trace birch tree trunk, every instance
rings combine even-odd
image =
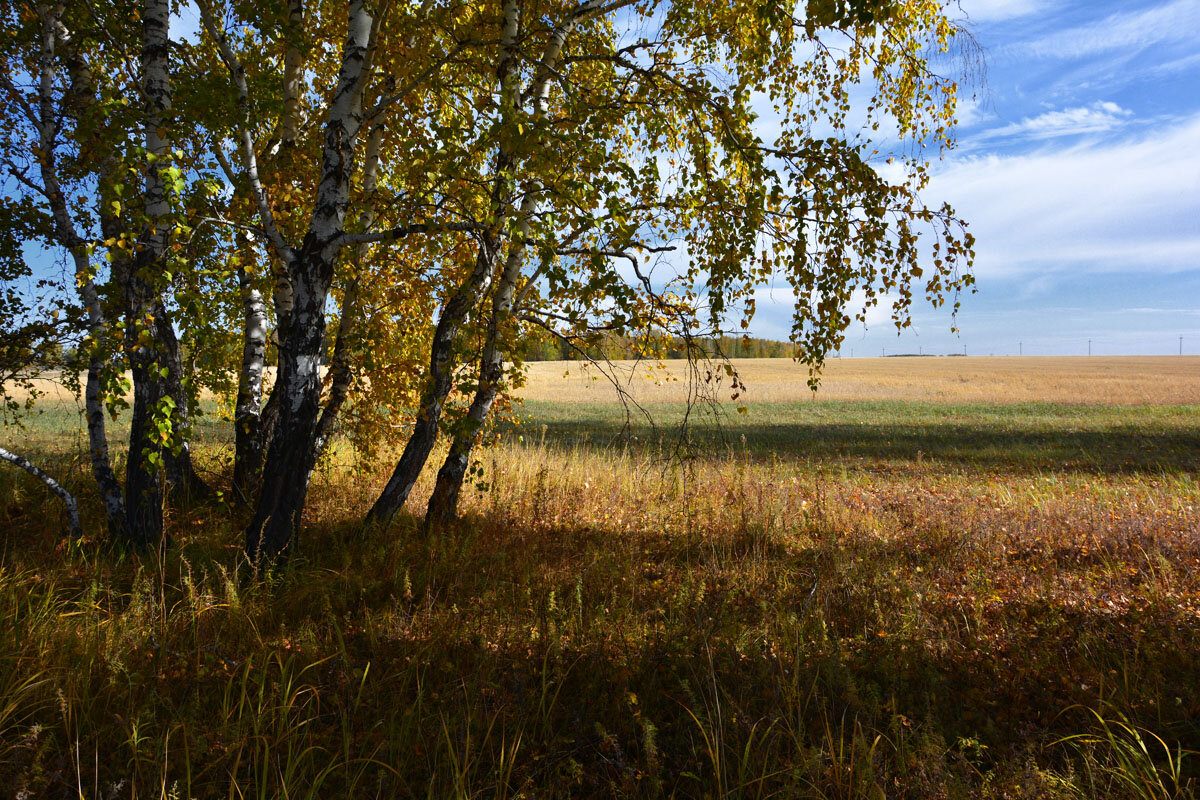
[[[79,234],[58,179],[56,152],[59,120],[54,101],[55,61],[59,43],[65,45],[65,56],[72,65],[69,96],[74,104],[66,113],[77,114],[93,102],[95,89],[85,62],[72,52],[68,33],[62,26],[61,7],[44,5],[39,8],[42,24],[39,84],[38,119],[31,120],[37,129],[41,157],[38,161],[43,190],[52,213],[55,238],[70,254],[87,316],[88,337],[91,341],[85,391],[85,411],[91,468],[101,496],[110,535],[117,539],[127,536],[127,517],[120,484],[111,466],[103,404],[102,374],[104,363],[99,346],[108,333],[106,320],[91,270],[85,242]]]
[[[161,352],[166,320],[155,315],[160,306],[155,278],[160,274],[167,246],[167,227],[170,208],[160,160],[169,158],[171,148],[164,124],[171,105],[168,58],[169,0],[145,0],[143,7],[143,42],[141,65],[144,112],[144,140],[148,161],[145,179],[145,215],[148,221],[139,241],[140,249],[133,263],[126,263],[119,276],[126,302],[126,341],[135,392],[130,425],[130,447],[126,473],[126,503],[131,544],[143,548],[159,545],[163,537],[162,503],[163,495],[161,478],[163,443],[170,433],[159,428],[167,394],[161,361],[167,354]]]
[[[475,267],[446,303],[436,326],[431,347],[429,372],[412,433],[388,482],[366,517],[365,526],[387,525],[407,500],[436,442],[446,401],[453,387],[453,353],[458,334],[469,313],[483,298],[499,263],[502,232],[511,206],[508,183],[513,160],[502,144],[496,157],[491,199],[491,217],[489,230],[482,234]],[[520,88],[514,75],[520,20],[520,10],[516,0],[505,0],[497,72],[504,122],[510,126],[520,100]]]
[[[361,264],[369,256],[370,244],[362,242],[355,253],[355,272],[344,294],[329,372],[330,386],[329,397],[319,419],[314,444],[314,460],[319,459],[327,447],[342,407],[348,397],[354,374],[350,360],[358,313],[361,285]],[[380,163],[380,152],[384,131],[383,123],[371,121],[363,161],[362,193],[364,197],[364,205],[359,217],[359,230],[366,233],[374,224],[378,214],[375,199]],[[424,18],[429,10],[432,0],[423,0],[417,18]],[[406,39],[406,47],[412,50],[417,44],[417,35],[413,34]],[[285,61],[285,95],[288,81]]]
[[[290,147],[294,145],[299,133],[301,109],[301,82],[304,59],[302,52],[294,44],[286,50],[283,79],[283,113],[280,123],[279,139],[282,147]],[[290,39],[294,41],[303,25],[304,9],[303,0],[288,0],[288,34]]]
[[[27,460],[3,448],[0,448],[0,459],[8,462],[22,469],[43,483],[46,487],[63,501],[67,513],[70,535],[75,539],[82,537],[82,529],[78,513],[77,502],[72,494],[62,487],[60,483]]]
[[[329,397],[319,419],[314,442],[314,461],[320,458],[327,446],[339,413],[348,396],[353,375],[350,357],[351,344],[355,334],[355,324],[358,313],[360,282],[359,264],[367,258],[370,251],[370,244],[361,244],[356,253],[356,271],[345,290],[329,373],[330,385]],[[364,206],[359,218],[359,229],[366,232],[374,224],[376,213],[374,194],[377,186],[383,125],[371,125],[364,152],[363,183]]]
[[[280,407],[279,381],[281,358],[288,335],[294,304],[294,296],[286,265],[278,271],[272,293],[272,301],[276,316],[276,328],[271,334],[271,340],[276,346],[276,380],[262,408],[258,428],[258,442],[254,445],[258,452],[255,472],[261,475],[262,460],[273,437]]]
[[[313,447],[321,391],[320,368],[326,327],[325,310],[349,197],[356,138],[362,123],[362,95],[374,22],[361,0],[353,0],[336,93],[331,101],[324,134],[321,175],[310,228],[300,248],[288,265],[294,304],[286,338],[281,343],[279,374],[275,391],[280,396],[278,417],[264,466],[262,488],[255,514],[247,529],[245,546],[248,557],[257,565],[270,564],[290,548],[298,529],[315,460]]]
[[[93,339],[93,348],[89,356],[88,370],[85,388],[85,414],[87,425],[92,473],[100,492],[105,511],[110,536],[118,540],[128,537],[128,521],[121,486],[111,466],[107,438],[102,381],[103,361],[96,348],[106,333],[106,326],[94,282],[88,273],[87,257],[83,255],[81,268],[76,258],[77,274],[88,275],[81,290],[89,316],[89,337]]]
[[[481,359],[477,389],[462,425],[456,432],[446,459],[438,473],[435,487],[427,508],[425,524],[428,530],[450,523],[457,516],[457,505],[472,450],[489,415],[502,383],[504,354],[500,342],[501,335],[512,315],[514,298],[524,259],[531,218],[537,203],[535,190],[529,192],[523,202],[517,233],[510,247],[503,272],[494,290],[492,311]]]
[[[235,411],[235,441],[234,486],[246,499],[256,495],[261,473],[263,452],[262,425],[262,407],[263,375],[267,337],[266,328],[266,309],[261,292],[252,285],[244,269],[239,269],[239,279],[242,295],[244,322],[243,349]]]
[[[453,387],[454,367],[453,351],[461,325],[486,291],[498,260],[499,237],[493,233],[483,237],[474,270],[458,288],[444,307],[434,332],[428,376],[413,430],[402,454],[387,484],[367,515],[366,526],[387,525],[408,498],[436,442],[446,401]]]
[[[146,312],[147,293],[144,281],[138,278],[134,270],[124,270],[121,276],[126,297],[127,347],[133,382],[133,401],[130,422],[129,452],[126,467],[125,499],[129,524],[128,532],[130,543],[139,548],[157,547],[163,536],[162,446],[162,432],[155,429],[155,417],[159,412],[165,393],[156,355],[156,348],[139,340],[144,339],[154,342],[158,337],[157,326]]]

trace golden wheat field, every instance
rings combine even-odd
[[[817,394],[809,389],[807,368],[788,359],[738,359],[731,362],[747,389],[743,399],[748,404],[817,399],[900,400],[957,403],[1005,403],[1034,402],[1083,404],[1152,405],[1200,403],[1200,356],[1128,357],[943,357],[832,359],[825,364]],[[611,382],[594,367],[575,362],[539,362],[530,364],[528,385],[518,394],[526,399],[554,402],[606,402],[618,399]],[[689,371],[685,362],[635,362],[614,362],[613,372],[639,402],[665,403],[685,401],[689,390]],[[731,381],[720,369],[701,369],[700,378],[709,371],[727,387]]]
[[[1049,403],[1123,405],[1167,405],[1200,403],[1200,356],[1129,356],[1125,357],[943,357],[830,359],[822,370],[817,393],[810,390],[808,368],[789,359],[736,359],[729,361],[746,387],[742,403],[764,403],[832,399],[921,401],[955,403]],[[600,367],[577,361],[545,361],[527,363],[527,383],[515,393],[521,399],[550,402],[618,402],[619,396],[605,370],[640,403],[685,403],[689,393],[689,379],[710,377],[719,397],[731,379],[717,361],[693,369],[680,360],[619,361]],[[51,374],[37,384],[48,404],[75,404],[76,398]],[[27,394],[18,388],[13,395],[22,400]],[[266,379],[269,387],[274,369],[267,369]]]

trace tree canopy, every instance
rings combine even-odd
[[[143,548],[161,540],[161,492],[205,492],[188,456],[189,421],[201,387],[223,393],[235,408],[235,494],[255,509],[246,531],[247,555],[266,565],[293,547],[314,467],[338,431],[366,453],[403,445],[402,456],[367,521],[379,529],[400,509],[443,433],[451,441],[426,518],[432,528],[451,520],[478,438],[519,377],[534,342],[592,359],[606,336],[641,357],[700,352],[752,325],[762,291],[786,285],[794,297],[791,343],[815,381],[825,358],[873,305],[888,304],[897,327],[907,326],[913,302],[952,303],[971,283],[972,238],[950,207],[924,203],[931,162],[952,145],[958,82],[934,67],[964,37],[943,0],[810,0],[806,4],[704,0],[448,0],[261,3],[254,0],[195,0],[200,29],[180,36],[166,0],[127,0],[103,12],[85,1],[8,2],[2,13],[7,191],[12,208],[3,229],[67,255],[75,273],[93,465],[114,533]],[[124,404],[126,369],[132,372],[131,455],[123,489],[108,463],[103,413]]]

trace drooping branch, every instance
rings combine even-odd
[[[73,539],[78,539],[82,537],[82,531],[76,499],[57,481],[26,459],[5,449],[0,446],[0,459],[8,462],[22,469],[40,481],[53,493],[63,501],[67,514],[70,534]]]
[[[654,420],[648,409],[638,403],[626,385],[619,379],[607,358],[597,359],[583,347],[579,343],[578,339],[559,330],[542,314],[526,311],[518,314],[518,318],[525,322],[533,324],[564,344],[590,366],[595,368],[613,387],[616,392],[625,412],[625,426],[627,430],[632,421],[633,411],[636,410],[650,426],[654,428]]]

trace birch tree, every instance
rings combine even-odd
[[[898,325],[906,325],[915,285],[936,305],[970,285],[971,240],[949,207],[927,208],[918,198],[927,174],[926,153],[947,147],[957,84],[932,72],[923,54],[946,49],[956,34],[940,3],[811,3],[799,19],[783,5],[660,3],[539,4],[534,10],[507,1],[498,18],[483,13],[471,22],[485,30],[457,37],[482,43],[473,53],[482,74],[489,55],[497,65],[496,97],[475,102],[496,112],[484,129],[496,154],[489,238],[480,242],[477,267],[444,304],[433,341],[426,390],[412,435],[388,484],[368,516],[368,523],[386,522],[405,503],[434,444],[455,365],[450,358],[458,325],[475,311],[486,319],[475,367],[477,384],[439,475],[427,517],[430,524],[452,518],[475,441],[504,385],[504,361],[528,324],[575,343],[600,330],[632,334],[648,344],[656,334],[718,334],[732,312],[747,326],[755,311],[755,291],[774,276],[788,281],[796,295],[794,341],[814,374],[854,318],[886,296]],[[917,155],[889,159],[869,134],[883,124],[896,131],[895,151],[910,147]],[[770,104],[778,118],[778,139],[766,142],[756,131],[756,104]],[[916,225],[927,225],[924,258]],[[858,90],[862,108],[851,108],[851,92]]]
[[[170,196],[181,182],[169,142],[170,72],[168,53],[169,10],[165,3],[131,4],[121,9],[123,20],[141,19],[138,35],[94,15],[83,3],[6,3],[4,33],[5,74],[0,83],[10,103],[6,171],[22,193],[33,201],[37,237],[69,254],[87,319],[84,348],[88,360],[85,405],[93,473],[101,492],[111,532],[137,546],[154,546],[162,539],[162,472],[181,493],[202,493],[207,489],[193,468],[188,443],[188,396],[167,294],[171,281],[166,263],[172,224]],[[105,406],[114,410],[124,402],[120,354],[133,369],[134,398],[124,496],[108,455]],[[122,298],[117,307],[106,302],[95,258],[102,253],[109,262],[112,293]]]
[[[246,67],[234,46],[225,21],[208,1],[199,3],[205,31],[224,66],[242,115],[235,133],[237,177],[245,183],[256,205],[259,228],[269,243],[273,256],[285,267],[289,296],[286,329],[281,325],[279,370],[274,395],[278,397],[277,411],[263,469],[260,496],[246,536],[246,551],[255,563],[270,562],[288,549],[299,526],[313,468],[322,445],[321,402],[323,383],[319,369],[325,348],[327,304],[343,251],[349,248],[426,233],[466,228],[452,223],[425,222],[400,225],[383,232],[348,232],[346,220],[360,157],[360,135],[367,121],[385,114],[409,92],[402,88],[390,89],[373,73],[372,64],[389,9],[386,3],[377,7],[359,0],[347,5],[344,34],[332,89],[314,118],[321,119],[315,194],[294,239],[276,217],[272,194],[260,170],[260,143],[255,140],[251,90]],[[428,72],[437,67],[438,57],[419,70]],[[366,97],[375,99],[370,109],[365,107]]]

